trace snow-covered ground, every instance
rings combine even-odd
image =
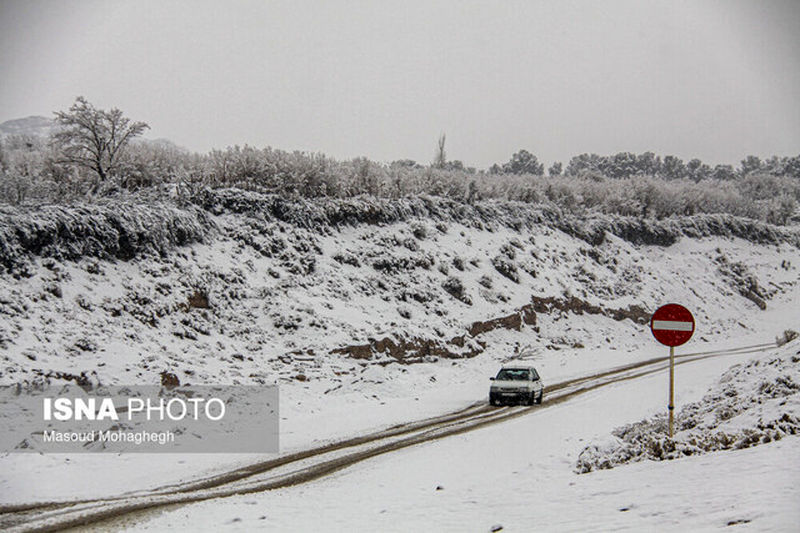
[[[667,354],[634,312],[631,318],[612,319],[613,313],[638,307],[645,312],[671,300],[693,309],[698,323],[695,337],[678,354],[770,342],[787,328],[798,329],[797,310],[799,250],[788,244],[759,244],[728,238],[683,239],[668,248],[636,245],[609,234],[598,247],[549,227],[518,231],[503,227],[489,229],[428,222],[353,227],[318,235],[277,222],[251,228],[233,216],[214,216],[222,231],[217,239],[180,248],[167,255],[115,262],[86,258],[73,263],[36,258],[29,278],[0,277],[0,384],[35,381],[57,373],[87,376],[90,382],[122,384],[158,383],[160,371],[174,372],[183,383],[278,383],[281,391],[281,454],[460,408],[486,399],[489,375],[526,346],[546,383]],[[475,501],[473,512],[455,505],[472,521],[452,522],[482,530],[496,523],[526,531],[528,522],[506,522],[491,509],[530,509],[550,518],[562,515],[572,490],[614,473],[577,477],[569,472],[583,446],[622,425],[663,410],[664,386],[654,377],[596,392],[571,403],[566,417],[560,405],[503,425],[512,437],[496,440],[495,427],[369,462],[312,485],[263,495],[270,526],[303,530],[318,518],[301,516],[305,490],[352,494],[352,504],[393,493],[395,486],[368,476],[349,489],[335,483],[344,476],[363,475],[364,470],[430,451],[434,455],[411,462],[398,488],[409,506],[353,526],[373,524],[409,529],[436,514],[441,500]],[[0,457],[0,504],[102,497],[188,479],[258,460],[265,456],[104,454],[62,455],[10,454]],[[385,352],[371,352],[369,359],[357,359],[336,349],[369,344],[370,339],[421,339],[460,353],[448,340],[463,335],[473,322],[508,316],[539,298],[580,304],[537,312],[535,324],[497,328],[468,338],[463,350],[476,350],[470,359],[421,354],[412,365]],[[495,500],[451,495],[462,479],[474,491],[493,470],[481,467],[469,474],[470,465],[491,456],[498,473],[508,472],[513,454],[505,462],[506,440],[518,443],[520,452],[550,450],[532,471],[548,471],[554,491],[552,507],[526,488],[530,475],[499,476]],[[691,364],[698,371],[679,381],[679,402],[700,397],[714,378],[743,355]],[[444,490],[429,493],[417,478],[440,471]],[[754,284],[767,309],[742,295]],[[495,265],[514,264],[519,280],[504,276]],[[348,506],[340,497],[323,513],[334,525],[335,503]],[[461,282],[462,292],[443,289],[453,276]],[[792,452],[784,443],[762,447],[786,455]],[[275,508],[294,510],[297,516],[272,514]],[[433,522],[435,529],[449,528],[451,521]],[[262,251],[278,243],[279,251],[266,256]],[[359,520],[356,512],[342,514],[344,520]],[[453,456],[448,446],[468,446]],[[356,489],[373,483],[374,494]],[[448,521],[458,514],[440,508]]]
[[[615,384],[558,405],[537,410],[519,419],[368,460],[317,482],[279,490],[215,500],[152,513],[127,526],[132,530],[185,530],[206,529],[240,531],[263,529],[278,531],[488,531],[499,525],[506,531],[548,530],[552,531],[663,530],[713,530],[732,525],[749,530],[795,531],[800,520],[800,484],[800,437],[794,436],[743,450],[719,452],[658,463],[645,462],[587,474],[575,474],[575,459],[588,442],[606,437],[614,427],[665,410],[667,375],[663,373]],[[690,363],[678,368],[676,392],[679,403],[698,400],[730,363],[747,361],[748,355]],[[800,350],[800,343],[796,342],[782,350],[783,355]],[[764,362],[775,357],[775,351],[757,357]]]

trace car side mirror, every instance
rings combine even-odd
[[[488,378],[491,380],[489,381],[493,381],[497,378],[493,377]]]

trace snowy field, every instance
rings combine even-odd
[[[158,383],[160,372],[174,372],[183,383],[278,383],[281,397],[281,455],[486,401],[490,375],[525,348],[547,384],[668,354],[655,342],[641,317],[667,301],[680,302],[694,311],[698,323],[695,337],[677,353],[703,352],[771,342],[786,329],[797,329],[799,249],[787,244],[756,244],[737,238],[684,238],[669,247],[636,245],[609,234],[597,247],[548,226],[524,230],[428,224],[423,232],[417,223],[353,227],[319,236],[271,222],[269,238],[283,243],[285,253],[267,256],[257,250],[269,244],[266,232],[239,235],[239,220],[223,215],[214,217],[222,233],[214,240],[183,247],[165,256],[114,262],[87,258],[73,262],[36,258],[29,278],[2,277],[0,297],[0,352],[3,356],[2,383],[36,382],[47,376],[86,376],[89,382],[116,384]],[[420,529],[484,531],[499,523],[507,530],[529,530],[541,522],[555,529],[713,527],[750,519],[753,527],[784,526],[797,516],[779,505],[792,491],[771,492],[799,469],[794,438],[738,452],[689,458],[677,463],[643,463],[577,477],[573,470],[583,447],[606,438],[616,428],[664,410],[667,379],[664,373],[600,390],[510,422],[374,459],[314,483],[260,495],[192,505],[136,527],[200,529],[227,525],[234,528],[396,530]],[[111,496],[205,476],[275,456],[132,454],[6,454],[0,458],[0,505]],[[700,398],[727,367],[750,357],[740,354],[679,366],[677,404]],[[383,338],[417,340],[452,352],[447,356],[427,354],[404,360],[373,349],[365,360],[342,350]],[[529,323],[498,327],[468,336],[463,348],[449,342],[475,323],[513,315],[539,298],[556,302]],[[677,482],[686,475],[695,489],[713,474],[720,476],[714,492],[702,491],[716,503],[707,517],[695,503],[705,501],[680,490]],[[743,469],[764,493],[743,508],[732,478]],[[669,514],[659,500],[665,493],[680,512]],[[582,499],[596,511],[579,518],[576,509]],[[755,513],[768,497],[773,512]],[[189,305],[198,290],[207,301]],[[302,270],[312,256],[314,272]],[[456,276],[462,290],[447,283]],[[309,500],[319,512],[308,513]]]
[[[553,531],[662,530],[714,530],[737,524],[739,530],[795,531],[800,519],[800,484],[800,444],[797,436],[743,450],[721,452],[664,462],[646,462],[580,475],[575,473],[575,459],[586,444],[606,437],[614,427],[664,410],[667,379],[666,372],[602,388],[565,403],[535,411],[519,419],[372,459],[316,482],[282,490],[227,498],[168,510],[151,512],[127,530],[170,530],[191,531],[199,528],[242,532],[255,529],[313,531],[488,531],[499,525],[506,531],[549,530]],[[727,366],[750,359],[746,355],[697,362],[679,367],[676,392],[679,403],[699,400]],[[775,351],[758,357],[764,361],[775,356]],[[788,347],[794,353],[800,349],[797,341]],[[127,525],[123,519],[112,524],[115,528]]]

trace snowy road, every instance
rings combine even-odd
[[[228,472],[222,475],[131,497],[71,505],[35,508],[19,513],[7,513],[2,518],[3,524],[19,531],[51,530],[116,517],[113,521],[103,523],[100,527],[117,529],[131,523],[147,527],[148,521],[163,512],[152,508],[173,504],[215,499],[211,502],[180,508],[189,509],[210,507],[224,509],[237,498],[247,497],[259,499],[274,494],[265,490],[292,486],[335,473],[330,479],[338,479],[340,470],[349,466],[348,472],[356,470],[353,465],[375,456],[446,436],[460,434],[519,417],[529,426],[533,420],[545,415],[546,420],[554,416],[542,413],[552,411],[564,416],[563,409],[568,405],[583,405],[587,400],[574,400],[577,395],[594,397],[602,387],[617,388],[628,382],[637,384],[651,380],[653,375],[663,374],[665,362],[657,361],[601,373],[590,378],[581,378],[549,387],[545,409],[523,407],[496,409],[483,405],[476,405],[457,413],[406,425],[341,443]],[[684,357],[682,364],[691,363],[691,367],[721,368],[730,364],[744,353],[766,349],[767,345],[718,353]],[[581,442],[581,430],[568,423],[547,422],[549,443],[568,442],[576,438]],[[522,439],[538,450],[543,432],[537,431],[533,435]],[[495,435],[516,426],[521,422],[510,422],[488,432]],[[327,480],[305,486],[312,487],[326,486]],[[566,416],[568,422],[576,420],[569,412]],[[429,444],[420,449],[438,449]],[[486,435],[487,429],[482,429],[475,432]],[[496,446],[490,443],[486,449],[494,450]],[[708,359],[722,354],[729,357]],[[504,437],[499,446],[506,446]],[[165,516],[183,512],[179,510]]]
[[[107,524],[116,529],[143,531],[210,529],[232,531],[263,530],[290,531],[487,531],[501,525],[504,531],[604,531],[609,530],[704,531],[736,526],[736,530],[795,531],[800,519],[800,487],[795,483],[800,469],[800,449],[796,437],[740,451],[717,453],[661,463],[646,462],[586,475],[574,474],[575,457],[586,444],[607,434],[612,428],[664,409],[666,382],[664,372],[595,389],[564,402],[494,426],[402,450],[358,464],[313,483],[162,510]],[[677,395],[679,403],[697,400],[729,365],[749,359],[750,355],[701,360],[678,369]]]

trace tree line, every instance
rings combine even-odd
[[[48,139],[13,135],[0,141],[0,200],[17,205],[29,201],[67,201],[136,191],[188,199],[205,187],[233,187],[294,197],[350,197],[363,194],[394,198],[415,195],[438,195],[465,202],[493,199],[551,203],[574,212],[594,211],[659,218],[677,214],[724,212],[783,224],[791,219],[800,201],[800,157],[774,157],[764,160],[749,155],[735,168],[731,165],[710,166],[695,158],[687,162],[670,155],[620,153],[612,155],[582,154],[571,158],[565,169],[559,161],[546,168],[529,150],[517,150],[506,163],[493,165],[483,172],[446,158],[444,134],[439,138],[433,160],[429,165],[401,159],[385,165],[362,157],[340,162],[323,154],[236,145],[198,155],[166,141],[144,141],[139,138],[149,125],[127,118],[119,109],[100,110],[79,96],[69,110],[55,113],[56,131]]]

